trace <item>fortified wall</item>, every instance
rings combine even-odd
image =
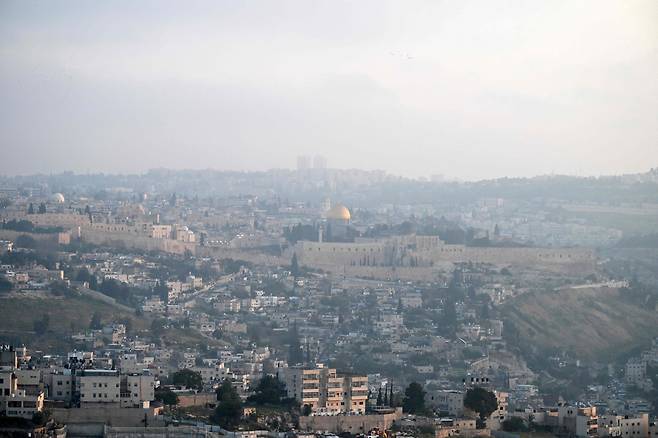
[[[75,213],[55,213],[29,214],[22,212],[8,212],[0,217],[3,220],[9,221],[14,220],[19,221],[26,220],[38,227],[60,227],[67,228],[89,224],[90,221],[88,216]]]
[[[332,271],[361,272],[368,276],[375,278],[409,278],[414,271],[429,271],[419,275],[424,279],[432,277],[432,271],[444,271],[456,263],[483,263],[501,267],[511,266],[564,273],[581,273],[585,275],[594,271],[596,258],[593,250],[585,248],[488,247],[468,247],[464,245],[448,245],[435,236],[402,236],[379,240],[362,240],[351,243],[319,242],[302,241],[297,243],[293,250],[297,255],[300,264],[304,266]],[[388,268],[385,273],[381,268]],[[367,275],[370,270],[374,275]]]
[[[359,434],[367,434],[371,429],[387,430],[391,427],[393,423],[400,420],[402,416],[402,408],[397,408],[391,412],[379,413],[364,415],[335,415],[321,416],[317,415],[309,416],[302,416],[299,418],[300,426],[300,430],[307,431],[325,431],[338,434],[348,432],[354,435]]]
[[[188,251],[194,254],[196,250],[197,246],[195,242],[187,242],[164,237],[152,237],[152,231],[148,231],[142,225],[110,224],[89,224],[89,225],[78,227],[77,232],[78,237],[83,241],[98,245],[111,245],[119,248],[134,249],[138,249],[148,251],[159,251],[176,254],[183,254]]]

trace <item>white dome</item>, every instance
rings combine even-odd
[[[51,201],[55,203],[64,203],[65,201],[65,200],[64,196],[60,193],[56,193],[51,196]]]

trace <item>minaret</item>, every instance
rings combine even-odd
[[[318,229],[318,242],[321,243],[323,242],[323,227],[321,224]]]

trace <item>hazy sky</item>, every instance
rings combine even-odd
[[[658,0],[478,1],[274,1],[13,1],[0,0],[0,174],[71,171],[140,172],[154,167],[253,170],[294,166],[297,154],[325,155],[331,167],[377,168],[409,176],[437,174],[468,179],[552,173],[594,174],[642,171],[658,166]]]

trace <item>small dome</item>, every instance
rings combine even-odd
[[[327,211],[326,215],[327,219],[338,220],[343,220],[348,221],[351,219],[351,215],[348,209],[344,205],[338,204]]]
[[[64,196],[60,193],[56,193],[51,196],[51,201],[55,203],[64,203],[65,201],[65,200]]]

